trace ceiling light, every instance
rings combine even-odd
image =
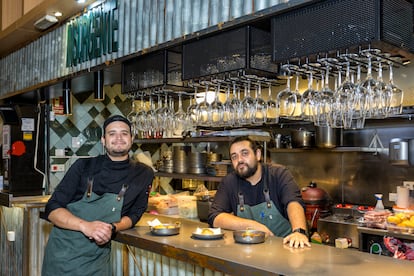
[[[86,2],[86,0],[76,0],[77,3],[81,4]]]
[[[56,11],[54,14],[55,17],[61,17],[62,15],[63,14],[59,11]]]
[[[45,16],[41,18],[34,23],[34,26],[38,29],[43,31],[49,28],[58,22],[58,20],[55,16],[51,15],[45,15]]]

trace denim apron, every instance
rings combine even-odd
[[[275,236],[284,237],[291,233],[291,226],[289,221],[281,215],[279,211],[275,206],[273,202],[270,198],[268,186],[268,181],[269,175],[267,166],[263,165],[262,167],[264,171],[262,176],[264,183],[264,188],[263,193],[266,201],[253,206],[251,206],[244,204],[244,198],[243,194],[239,191],[238,195],[239,203],[237,207],[237,216],[243,218],[254,220],[261,223],[266,226],[272,231]]]
[[[80,275],[84,276],[91,275],[97,275],[108,276],[112,275],[111,260],[111,242],[100,246],[88,238],[81,232],[64,229],[54,226],[52,230],[46,247],[42,270],[42,275],[45,276],[67,275],[74,276]],[[88,221],[93,221],[98,220],[108,223],[120,221],[121,216],[121,211],[123,204],[123,196],[127,188],[124,184],[119,194],[107,193],[100,195],[95,194],[92,190],[92,181],[88,184],[88,188],[81,200],[68,204],[67,209],[76,216]]]

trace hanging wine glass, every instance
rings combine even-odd
[[[197,112],[197,89],[198,89],[196,85],[194,88],[194,96],[192,99],[190,104],[187,108],[187,123],[188,131],[194,131],[198,123]]]
[[[183,110],[182,103],[182,92],[178,92],[178,99],[179,97],[178,104],[178,108],[173,117],[173,136],[180,137],[182,137],[186,130],[187,129],[186,122],[187,113]]]
[[[157,117],[155,113],[155,107],[154,107],[152,95],[150,95],[149,98],[149,107],[146,113],[146,119],[144,123],[143,121],[143,132],[144,138],[148,139],[155,138],[155,130],[157,127]]]
[[[252,123],[253,118],[254,114],[254,100],[251,96],[250,94],[251,84],[251,80],[249,79],[245,82],[244,87],[244,97],[242,101],[241,100],[242,111],[243,109],[241,124],[244,125],[251,125]]]
[[[232,93],[233,93],[231,101],[231,105],[233,108],[235,112],[234,113],[234,126],[237,127],[242,125],[243,119],[243,107],[241,103],[240,96],[240,87],[238,87],[236,81],[234,80],[232,80],[232,84],[233,88]]]
[[[376,114],[378,106],[378,105],[376,101],[377,97],[377,93],[376,89],[377,85],[377,81],[373,78],[372,73],[372,55],[375,54],[379,54],[381,50],[375,49],[364,49],[366,50],[361,50],[361,54],[365,56],[367,59],[367,72],[365,80],[362,82],[361,86],[365,88],[366,90],[367,95],[366,104],[366,113],[365,118],[374,118]]]
[[[257,83],[255,91],[254,108],[253,124],[256,125],[261,125],[265,123],[266,123],[266,119],[267,103],[262,97],[261,92],[261,83],[260,79]]]
[[[386,84],[383,80],[383,75],[382,62],[381,57],[377,57],[378,65],[378,73],[376,82],[376,86],[374,92],[374,98],[373,100],[375,104],[374,117],[377,118],[385,118],[387,110],[386,111],[387,102],[389,102],[388,96],[389,98],[389,96],[386,90]]]
[[[196,108],[197,116],[198,120],[198,124],[202,126],[209,126],[209,104],[207,101],[207,96],[209,89],[209,82],[205,81],[201,82],[201,84],[205,86],[205,90],[204,97],[203,101],[198,104]]]
[[[377,84],[375,88],[375,97],[374,101],[376,104],[377,109],[376,112],[375,117],[378,118],[385,118],[387,115],[387,109],[389,105],[390,99],[390,94],[387,89],[387,85],[384,81],[382,74],[383,70],[382,69],[382,57],[378,57],[378,67]],[[390,54],[383,54],[382,56],[386,58],[390,58]]]
[[[316,116],[315,125],[320,126],[331,126],[332,118],[331,119],[334,96],[334,92],[330,89],[329,84],[330,71],[331,67],[330,62],[338,62],[334,59],[332,60],[329,58],[323,58],[318,61],[325,66],[325,71],[322,75],[322,81],[321,83],[322,87],[318,94],[318,102],[315,109],[316,111]]]
[[[135,99],[136,101],[136,94],[133,94],[131,97],[131,109],[129,113],[127,115],[127,120],[131,123],[131,127],[132,135],[135,137],[137,135],[136,122],[136,115],[137,115]]]
[[[403,92],[399,87],[395,85],[393,77],[393,63],[389,61],[389,82],[386,86],[386,93],[388,93],[388,97],[389,101],[387,104],[386,114],[388,116],[400,114],[402,113],[403,93]]]
[[[144,138],[143,132],[144,130],[144,125],[146,118],[146,105],[144,99],[144,92],[141,92],[140,95],[140,103],[141,103],[135,118],[135,125],[137,132],[138,138]]]
[[[317,101],[318,92],[317,91],[313,89],[313,77],[314,73],[313,69],[309,67],[305,63],[305,68],[308,68],[308,70],[304,72],[307,74],[307,82],[308,80],[307,90],[304,91],[301,97],[301,118],[306,121],[313,121],[315,116],[314,113],[315,105]]]
[[[164,133],[165,128],[166,130],[166,126],[165,109],[168,107],[164,106],[163,108],[162,102],[161,93],[160,90],[157,94],[157,99],[158,99],[157,103],[157,107],[155,110],[156,122],[154,132],[155,138],[162,138]]]
[[[365,123],[366,115],[368,111],[369,105],[369,96],[366,88],[362,86],[361,73],[361,65],[359,62],[357,65],[357,76],[356,83],[351,78],[351,82],[355,83],[355,88],[353,95],[353,100],[354,112],[352,122],[352,129],[360,129],[364,127]]]
[[[224,104],[223,105],[223,126],[234,126],[235,121],[236,113],[237,112],[232,104],[232,100],[230,96],[230,91],[231,89],[230,85],[228,85],[226,91],[226,100]]]
[[[336,119],[335,123],[336,123],[338,127],[342,126],[343,128],[348,129],[352,127],[352,122],[354,118],[355,108],[355,101],[354,97],[355,93],[355,84],[351,81],[350,72],[350,62],[348,59],[350,55],[349,54],[345,54],[340,56],[346,60],[345,64],[346,68],[345,78],[343,82],[339,79],[340,84],[338,88],[335,93],[335,100],[336,104],[335,109],[340,111],[338,113],[340,117]],[[341,77],[341,70],[340,75]]]
[[[289,119],[294,120],[301,120],[302,118],[302,96],[299,91],[299,80],[300,76],[299,72],[296,72],[295,77],[295,89],[292,93],[294,94],[296,98],[296,102],[294,110],[294,112],[290,117]]]
[[[290,118],[294,113],[297,101],[296,94],[292,92],[290,87],[291,71],[296,70],[297,66],[289,64],[287,64],[282,66],[282,72],[286,73],[285,79],[286,77],[286,88],[278,93],[277,96],[277,101],[276,101],[279,108],[279,116],[283,118]]]
[[[272,95],[272,84],[270,83],[268,83],[268,96],[266,114],[266,122],[270,124],[275,124],[279,122],[279,109],[277,104],[276,101],[273,100]]]
[[[214,100],[209,106],[209,125],[213,127],[221,126],[223,124],[223,120],[224,108],[222,103],[220,102],[219,97],[221,86],[220,82],[218,82],[215,88],[215,94]]]

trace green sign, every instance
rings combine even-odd
[[[118,0],[108,0],[103,3],[93,8],[86,13],[72,20],[67,24],[67,56],[66,67],[76,66],[79,63],[91,60],[100,56],[118,51],[118,43],[117,39],[119,11],[118,8]]]

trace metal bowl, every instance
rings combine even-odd
[[[233,237],[235,241],[235,242],[239,243],[248,244],[254,244],[263,243],[265,240],[265,232],[256,230],[238,230],[233,232]]]
[[[161,225],[152,226],[151,229],[151,233],[155,235],[162,236],[168,236],[175,235],[179,234],[180,230],[180,225],[178,224],[159,224]]]

